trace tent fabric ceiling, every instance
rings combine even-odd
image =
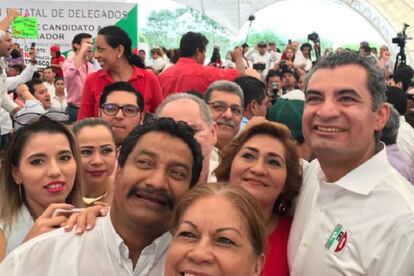
[[[237,34],[241,27],[247,20],[249,16],[270,5],[283,0],[174,0],[177,2],[191,7],[202,12],[217,22],[232,33]],[[403,23],[407,23],[412,27],[407,30],[408,37],[414,37],[414,0],[331,0],[342,3],[347,5],[355,10],[355,6],[362,2],[369,3],[389,24],[395,32],[393,35],[402,30]],[[409,60],[414,61],[414,40],[407,40],[406,51]],[[388,35],[382,34],[384,38],[389,38]],[[376,30],[381,33],[381,28]],[[374,22],[370,22],[374,27]],[[364,17],[368,20],[371,18]],[[363,12],[360,12],[363,17]]]
[[[411,27],[407,31],[408,37],[414,37],[414,0],[330,0],[337,3],[347,5],[352,9],[364,16],[368,21],[382,36],[391,45],[390,37],[394,37],[396,33],[401,31],[404,23],[408,23]],[[249,16],[268,6],[277,2],[290,0],[174,0],[174,1],[191,7],[202,12],[231,32],[236,35],[242,26],[247,20]],[[375,24],[379,19],[375,17],[366,15],[373,13],[366,6],[368,3],[376,13],[380,14],[381,20],[387,23],[391,29],[391,33],[383,28],[379,27]],[[409,60],[414,62],[414,40],[407,40],[406,51]],[[139,4],[140,0],[65,0],[68,1],[113,2],[136,2]],[[362,6],[363,11],[355,9],[356,6]],[[19,2],[23,2],[26,0],[14,0]],[[43,1],[41,0],[29,0],[32,1]],[[53,0],[56,1],[66,1],[64,0]]]

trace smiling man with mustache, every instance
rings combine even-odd
[[[168,223],[176,201],[198,182],[202,166],[202,155],[200,147],[194,138],[194,132],[190,126],[183,122],[177,123],[170,118],[161,118],[147,123],[134,129],[125,140],[121,148],[118,167],[115,178],[114,196],[109,216],[99,219],[94,229],[78,237],[74,230],[68,234],[59,229],[37,237],[24,244],[10,254],[0,266],[0,275],[94,275],[105,276],[114,275],[157,276],[162,275],[164,255],[171,238],[168,228]]]

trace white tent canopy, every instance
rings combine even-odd
[[[337,3],[346,5],[362,16],[375,28],[385,41],[391,42],[392,37],[395,37],[397,32],[400,32],[404,22],[412,26],[407,31],[408,37],[414,37],[414,0],[331,0]],[[233,34],[237,34],[241,27],[248,19],[249,15],[254,14],[265,7],[283,0],[177,0],[175,1],[189,6],[200,11],[214,20]],[[406,52],[409,59],[414,62],[414,40],[407,40]]]
[[[366,19],[368,24],[374,27],[384,40],[390,44],[392,39],[402,28],[404,22],[411,26],[407,32],[408,37],[414,37],[414,0],[325,0],[345,5],[352,9]],[[283,1],[290,1],[288,0],[174,0],[174,1],[191,7],[200,11],[217,22],[232,33],[236,35],[245,22],[248,20],[249,15],[254,14],[272,4]],[[408,40],[406,47],[407,56],[409,60],[414,61],[414,40]],[[141,0],[52,0],[55,1],[66,1],[113,2],[136,2],[139,4]],[[14,0],[17,2],[24,2],[24,0]],[[303,24],[308,24],[308,22],[299,22]],[[38,0],[29,0],[33,2]]]

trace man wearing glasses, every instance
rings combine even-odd
[[[244,97],[240,86],[233,82],[223,80],[212,82],[211,84],[204,93],[204,99],[208,105],[214,121],[215,121],[218,127],[217,140],[216,147],[221,151],[233,138],[239,132],[240,124],[243,114]]]
[[[109,123],[114,133],[116,146],[120,146],[132,129],[141,124],[144,114],[143,110],[144,106],[144,100],[142,94],[134,89],[129,83],[120,81],[109,84],[105,87],[100,98],[100,117]]]

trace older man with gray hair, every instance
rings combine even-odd
[[[210,109],[212,116],[218,127],[217,142],[216,147],[221,150],[234,138],[239,131],[240,125],[243,115],[244,98],[242,89],[236,83],[224,80],[214,82],[208,87],[203,96]]]
[[[388,159],[391,165],[412,184],[414,184],[414,171],[410,158],[401,150],[397,144],[397,138],[399,130],[400,122],[400,116],[398,111],[390,104],[390,116],[382,131],[381,141],[385,143]]]
[[[202,99],[196,96],[186,93],[178,93],[167,96],[155,111],[155,115],[158,117],[169,117],[176,121],[183,121],[190,125],[195,130],[195,138],[199,144],[200,144],[203,156],[203,168],[200,175],[199,183],[211,182],[215,182],[216,178],[212,174],[213,170],[218,166],[218,158],[217,151],[213,150],[217,140],[217,126],[212,118],[208,107]]]

